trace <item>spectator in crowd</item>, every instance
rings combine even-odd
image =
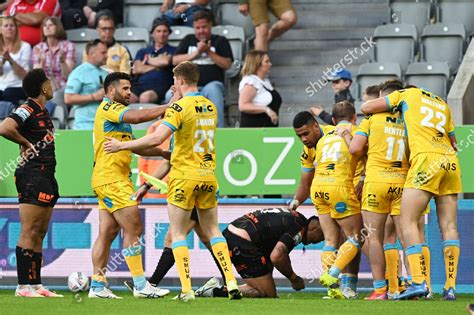
[[[111,11],[114,18],[115,16],[115,22],[119,25],[123,23],[123,9],[124,5],[123,0],[98,0],[97,6],[93,7],[87,6],[87,5],[83,7],[83,11],[87,20],[88,26],[92,28],[97,26],[97,22],[96,24],[97,16],[100,11],[107,10]]]
[[[171,32],[170,28],[165,20],[159,18],[154,20],[151,30],[151,34],[154,40],[153,44],[146,48],[140,49],[137,53],[134,63],[134,74],[138,76],[132,87],[131,103],[157,103],[165,97],[166,93],[173,83],[172,60],[172,55],[174,55],[176,48],[168,44],[168,38]]]
[[[351,72],[344,68],[343,68],[329,75],[328,80],[331,81],[333,91],[335,92],[334,103],[336,103],[347,100],[353,104],[355,101],[350,92],[350,87],[352,83],[352,76]],[[333,125],[332,115],[328,113],[320,106],[315,106],[310,108],[310,112],[314,115],[320,118],[320,119],[328,124]]]
[[[0,43],[0,52],[3,56],[0,66],[0,100],[10,102],[17,106],[19,102],[27,98],[22,88],[22,81],[30,67],[31,53],[31,49],[30,45],[20,39],[18,26],[14,17],[6,17],[2,19]]]
[[[43,36],[42,34],[43,41],[34,47],[32,55],[33,68],[42,68],[52,83],[53,89],[54,92],[63,91],[66,85],[67,79],[74,68],[76,60],[75,48],[73,44],[66,39],[66,34],[59,18],[55,17],[47,17],[42,24]]]
[[[19,31],[21,39],[29,44],[33,47],[41,41],[41,25],[44,19],[49,16],[60,17],[61,15],[61,8],[59,2],[56,0],[13,0],[8,7],[6,11],[6,16],[14,16],[19,26]]]
[[[262,51],[251,51],[246,56],[244,65],[241,72],[242,76],[239,86],[239,109],[241,112],[241,127],[278,127],[278,115],[282,100],[279,93],[273,87],[268,79],[268,75],[272,65],[269,57],[267,53]]]
[[[202,10],[206,10],[210,0],[177,0],[173,7],[173,0],[164,0],[164,2],[160,9],[162,14],[162,18],[165,19],[170,26],[179,25],[183,25],[193,27],[193,17],[194,13]]]
[[[239,10],[241,14],[246,15],[250,14],[253,23],[255,27],[256,35],[254,42],[254,46],[256,50],[268,51],[268,43],[275,38],[280,36],[296,24],[297,18],[296,12],[291,3],[291,0],[271,0],[267,1],[255,0],[239,0],[240,5]],[[268,11],[272,12],[278,20],[270,29]]]
[[[97,108],[104,96],[103,82],[108,73],[102,67],[105,63],[107,59],[107,46],[98,39],[89,42],[86,46],[87,61],[76,68],[72,72],[69,76],[65,90],[64,103],[70,106],[76,106],[74,124],[73,129],[92,130],[93,128],[95,115]]]
[[[186,36],[180,43],[173,57],[173,64],[176,65],[185,61],[192,61],[198,65],[200,70],[200,76],[198,85],[202,94],[209,99],[215,104],[218,111],[218,127],[224,127],[224,87],[225,71],[231,67],[233,60],[231,46],[226,38],[218,35],[212,35],[211,31],[212,25],[212,16],[210,12],[206,11],[197,11],[193,17],[193,25],[195,33]]]
[[[100,40],[106,45],[108,50],[107,53],[108,57],[104,69],[109,72],[124,72],[130,75],[131,67],[131,59],[129,51],[126,47],[115,41],[114,37],[115,31],[115,25],[113,13],[109,10],[104,10],[97,13],[96,29],[99,35]],[[83,53],[83,62],[87,60],[86,52]]]
[[[82,27],[87,26],[88,21],[84,13],[84,9],[87,5],[87,0],[59,0],[61,6],[62,12],[61,21],[63,25],[65,30],[68,30]]]

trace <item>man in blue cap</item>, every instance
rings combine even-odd
[[[336,103],[346,100],[354,104],[354,100],[355,101],[350,92],[350,87],[352,83],[352,76],[351,72],[344,68],[341,69],[330,74],[327,78],[332,84],[332,88],[335,92],[334,101]],[[332,115],[328,113],[320,106],[314,106],[309,109],[313,115],[318,116],[322,120],[328,124],[333,124]]]

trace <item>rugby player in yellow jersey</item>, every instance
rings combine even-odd
[[[316,146],[316,167],[314,179],[311,188],[312,200],[321,218],[321,213],[326,217],[330,216],[341,228],[348,239],[340,246],[335,260],[331,267],[320,276],[320,283],[329,288],[329,296],[335,298],[344,298],[338,286],[338,277],[341,272],[358,254],[363,243],[363,239],[360,234],[362,230],[362,218],[360,212],[360,203],[356,196],[353,181],[358,159],[349,153],[349,149],[344,138],[354,132],[353,124],[356,120],[355,108],[349,101],[342,101],[333,106],[333,120],[336,125],[336,129],[323,136]]]
[[[363,104],[361,110],[366,114],[371,114],[399,109],[404,122],[410,155],[409,159],[410,165],[402,195],[400,220],[405,248],[412,274],[412,285],[403,293],[399,295],[400,299],[422,296],[426,296],[429,292],[422,269],[422,242],[418,225],[419,219],[433,195],[435,199],[439,224],[443,240],[443,248],[445,259],[446,280],[443,292],[443,300],[456,300],[455,288],[460,246],[456,220],[457,214],[457,196],[462,190],[460,167],[457,155],[457,143],[450,108],[443,99],[427,91],[417,88],[409,88],[404,90],[396,91],[383,98],[370,101]]]
[[[168,210],[172,241],[172,248],[181,282],[182,288],[177,298],[185,301],[194,299],[194,292],[191,287],[190,260],[186,239],[187,229],[190,223],[191,210],[196,206],[201,227],[211,241],[212,251],[217,258],[224,272],[230,299],[241,299],[241,294],[239,290],[233,273],[227,244],[218,227],[217,216],[218,185],[215,173],[215,143],[214,139],[217,123],[217,110],[214,104],[198,92],[199,69],[197,65],[191,62],[183,62],[174,68],[174,84],[182,98],[176,102],[167,110],[162,123],[154,133],[137,140],[121,142],[113,138],[104,146],[108,152],[117,152],[123,150],[152,148],[160,144],[174,132],[174,148],[171,160],[171,170],[169,174],[168,191]]]
[[[106,96],[97,109],[94,124],[94,166],[92,178],[92,187],[99,200],[99,233],[92,250],[93,273],[89,298],[119,298],[106,287],[106,269],[111,244],[121,228],[123,232],[123,255],[132,275],[134,283],[134,296],[140,298],[156,298],[168,294],[170,290],[164,290],[151,286],[145,279],[142,262],[141,247],[139,239],[143,231],[143,227],[136,201],[131,198],[134,193],[130,175],[131,151],[125,151],[111,155],[104,152],[103,147],[107,136],[122,141],[129,141],[133,138],[130,123],[138,123],[152,120],[164,114],[167,106],[158,106],[152,109],[134,110],[128,108],[131,92],[130,76],[124,73],[116,72],[110,74],[105,78],[104,85]],[[162,155],[162,150],[153,148],[148,150],[134,150],[133,152],[142,155]]]

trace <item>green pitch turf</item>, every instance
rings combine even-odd
[[[222,298],[201,298],[187,303],[171,300],[172,295],[162,299],[152,300],[136,300],[127,292],[115,292],[125,299],[122,300],[109,300],[87,299],[85,292],[77,295],[68,292],[63,299],[33,299],[17,298],[13,296],[13,291],[0,291],[0,314],[79,314],[83,315],[94,314],[125,314],[129,315],[148,314],[261,314],[281,315],[286,314],[343,314],[347,315],[358,314],[419,314],[442,315],[449,314],[467,314],[466,305],[474,301],[474,295],[459,295],[457,301],[440,301],[440,295],[435,295],[435,300],[425,301],[377,301],[351,300],[339,301],[322,299],[323,294],[317,293],[281,293],[279,299],[245,299],[238,301],[232,301]]]

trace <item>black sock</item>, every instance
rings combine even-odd
[[[211,249],[210,251],[212,256],[216,265],[217,265],[218,270],[220,271],[222,279],[224,283],[225,286],[226,284],[226,282],[225,275],[219,262],[212,251]]]
[[[30,284],[30,273],[32,265],[32,261],[33,251],[32,249],[24,249],[18,246],[17,245],[16,250],[17,270],[18,284],[21,285],[26,285]]]
[[[214,288],[213,291],[213,297],[228,297],[228,292],[226,287],[224,286],[223,286],[219,288]]]
[[[173,254],[172,249],[168,247],[165,247],[156,268],[152,276],[149,280],[150,284],[158,285],[167,273],[173,266],[175,262],[175,260]]]
[[[41,273],[42,257],[42,253],[36,252],[34,252],[32,258],[31,278],[31,280],[30,284],[34,285],[41,284]]]

